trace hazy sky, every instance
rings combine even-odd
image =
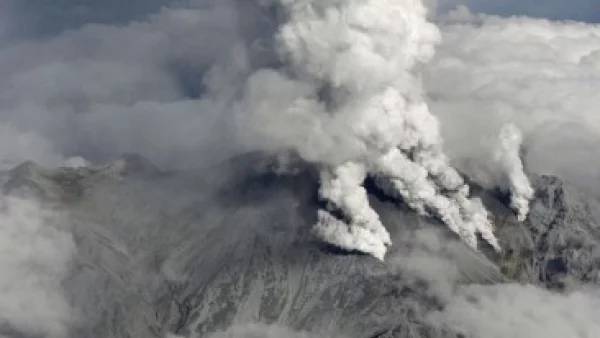
[[[208,1],[202,0],[128,0],[125,6],[122,0],[106,0],[102,1],[88,0],[56,0],[52,1],[42,0],[0,0],[0,10],[9,14],[12,36],[28,37],[35,36],[47,36],[88,23],[123,23],[133,19],[139,19],[151,13],[158,11],[161,7],[193,2],[199,3]],[[472,11],[503,15],[523,15],[553,19],[595,22],[600,21],[600,3],[596,0],[439,0],[429,0],[437,1],[439,10],[445,11],[454,8],[458,5],[467,5]]]
[[[182,1],[178,0],[130,0],[125,2],[118,0],[105,0],[101,1],[89,0],[55,0],[51,1],[41,0],[0,0],[0,8],[11,13],[10,28],[13,37],[51,36],[61,31],[75,28],[88,23],[105,23],[109,24],[124,23],[133,19],[138,19],[157,11],[163,6]]]
[[[454,8],[458,5],[466,5],[473,11],[491,14],[506,15],[520,15],[561,20],[574,20],[592,22],[596,22],[600,21],[600,2],[597,0],[572,0],[568,1],[564,0],[437,0],[440,11]]]

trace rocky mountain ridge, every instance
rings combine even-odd
[[[460,333],[430,324],[427,314],[443,307],[445,295],[464,283],[490,284],[516,282],[530,283],[559,291],[586,284],[600,284],[600,203],[554,177],[540,176],[532,179],[537,192],[528,219],[521,224],[517,221],[501,193],[480,188],[472,189],[490,210],[503,251],[500,255],[482,247],[478,253],[464,245],[435,220],[418,216],[398,202],[384,198],[371,188],[371,202],[392,235],[393,245],[384,263],[365,255],[344,252],[321,244],[311,235],[310,228],[316,219],[318,176],[309,165],[292,161],[283,168],[266,156],[250,154],[216,166],[191,171],[164,172],[140,156],[125,156],[104,167],[47,169],[29,162],[1,175],[3,193],[11,195],[34,196],[68,215],[69,228],[77,247],[68,276],[63,281],[66,297],[77,315],[69,334],[73,337],[164,337],[169,333],[204,337],[231,326],[253,323],[273,324],[297,330],[308,330],[318,337],[461,337]],[[13,337],[29,337],[5,332],[0,333]]]

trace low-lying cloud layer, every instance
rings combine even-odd
[[[428,286],[427,293],[441,304],[442,310],[430,312],[427,316],[427,320],[432,326],[472,338],[560,338],[564,337],[583,338],[596,337],[600,331],[600,290],[596,287],[577,288],[564,293],[548,291],[538,286],[526,284],[511,284],[467,285],[459,283],[462,278],[471,279],[482,271],[469,271],[469,260],[453,241],[449,241],[437,231],[420,229],[402,239],[411,245],[404,245],[405,250],[392,254],[387,261],[388,266],[399,269],[404,273],[404,281],[410,282],[413,277],[418,281],[425,281]]]
[[[75,245],[64,218],[58,213],[43,207],[34,200],[10,196],[0,195],[0,336],[14,332],[37,337],[62,338],[67,336],[70,325],[74,323],[75,318],[61,286],[62,279],[66,277],[72,256],[75,252]]]
[[[503,338],[507,337],[522,338],[560,338],[564,337],[583,338],[589,338],[596,337],[600,331],[600,294],[596,291],[579,291],[568,294],[555,294],[537,287],[508,284],[496,286],[470,286],[460,289],[447,305],[442,312],[432,315],[432,320],[441,322],[456,331],[464,334],[468,337],[487,338]]]

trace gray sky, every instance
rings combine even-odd
[[[140,18],[157,11],[162,7],[177,4],[194,2],[198,3],[207,2],[203,0],[130,0],[125,3],[120,0],[106,0],[102,1],[88,0],[55,0],[51,1],[43,0],[0,0],[0,9],[4,12],[10,11],[12,18],[19,18],[11,23],[11,27],[15,35],[26,36],[52,35],[57,32],[77,27],[87,23],[122,23]],[[438,0],[429,0],[437,1],[439,9],[443,11],[454,8],[458,5],[467,5],[472,11],[503,15],[523,15],[553,19],[595,22],[600,22],[600,3],[596,0]]]
[[[151,13],[157,12],[163,6],[183,1],[179,0],[129,0],[125,2],[118,0],[105,0],[101,1],[89,0],[29,0],[25,1],[19,0],[0,0],[0,8],[5,12],[10,12],[10,29],[12,38],[20,37],[50,36],[63,31],[79,27],[85,24],[92,23],[118,24],[142,18]]]
[[[439,10],[443,11],[455,8],[458,5],[465,5],[475,12],[481,12],[506,16],[515,15],[524,15],[528,16],[560,20],[572,20],[592,22],[600,22],[600,2],[597,0],[572,0],[568,1],[564,0],[437,0]]]

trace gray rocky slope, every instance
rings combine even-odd
[[[555,178],[543,176],[533,179],[537,191],[529,219],[519,224],[507,206],[505,195],[492,191],[474,189],[490,210],[504,251],[499,255],[484,247],[477,253],[464,245],[435,220],[417,216],[398,201],[389,200],[370,187],[372,203],[392,235],[394,244],[383,263],[369,256],[341,251],[321,244],[312,237],[310,229],[316,218],[318,180],[314,170],[300,163],[292,163],[283,168],[254,153],[220,165],[192,171],[162,172],[139,156],[126,156],[103,168],[48,170],[29,162],[1,175],[4,194],[32,194],[69,214],[69,227],[78,248],[63,283],[69,301],[77,315],[70,332],[71,337],[164,337],[168,333],[209,337],[212,332],[247,323],[274,324],[296,330],[309,330],[316,337],[461,337],[459,333],[448,331],[427,321],[427,313],[444,307],[444,297],[460,284],[526,282],[554,289],[561,289],[585,283],[600,283],[600,208],[596,202]]]

